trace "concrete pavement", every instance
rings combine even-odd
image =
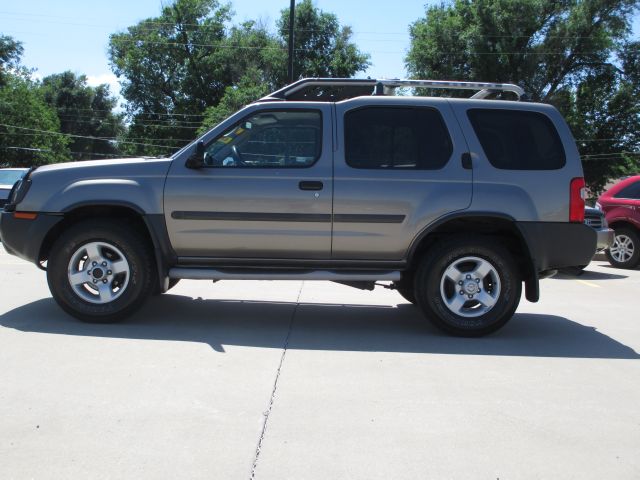
[[[0,478],[218,478],[222,479],[433,478],[477,479],[596,478],[636,479],[640,477],[640,319],[635,301],[640,288],[640,271],[617,270],[598,260],[580,277],[565,275],[543,281],[541,302],[533,305],[523,300],[514,319],[501,332],[482,339],[460,339],[444,336],[426,324],[417,311],[394,292],[382,289],[366,292],[324,282],[182,282],[168,294],[156,297],[127,323],[113,325],[85,325],[64,314],[49,297],[44,272],[3,252],[0,256]]]

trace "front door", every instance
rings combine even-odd
[[[286,108],[269,105],[260,105],[244,109],[245,114],[236,115],[203,137],[205,166],[197,169],[186,168],[185,162],[194,149],[189,149],[173,161],[165,188],[165,217],[172,246],[180,257],[287,259],[294,258],[329,259],[331,250],[332,181],[332,161],[331,108],[325,104],[312,108],[287,102]]]

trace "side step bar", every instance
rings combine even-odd
[[[214,280],[315,280],[338,281],[400,281],[400,271],[346,271],[342,272],[336,271],[319,270],[287,271],[280,272],[276,271],[254,270],[224,270],[193,268],[183,268],[178,267],[169,269],[169,277],[173,279]]]

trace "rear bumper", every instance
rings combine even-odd
[[[539,272],[569,267],[587,265],[595,253],[598,240],[596,230],[581,223],[537,222],[518,222],[517,224],[523,237],[527,243],[534,267]]]
[[[40,250],[47,233],[59,222],[63,219],[63,215],[56,215],[39,213],[34,220],[18,219],[14,218],[13,212],[8,212],[2,211],[0,214],[0,238],[5,249],[8,253],[37,264],[39,259]]]
[[[601,251],[608,248],[613,244],[614,240],[615,234],[614,230],[607,228],[596,230],[597,236],[597,251]]]

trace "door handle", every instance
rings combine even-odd
[[[309,191],[318,190],[322,190],[323,188],[323,182],[319,181],[301,181],[300,180],[299,185],[300,190],[305,190]]]
[[[470,152],[466,152],[462,154],[461,159],[462,167],[465,169],[472,169],[472,158]]]

